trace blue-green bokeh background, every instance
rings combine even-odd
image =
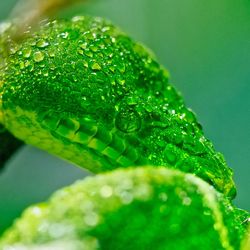
[[[250,0],[244,0],[125,0],[98,0],[76,9],[72,9],[67,13],[88,14],[107,17],[136,39],[141,41],[154,51],[161,62],[170,70],[173,84],[182,92],[188,106],[196,112],[208,138],[212,140],[217,150],[223,153],[229,165],[234,171],[234,178],[238,188],[238,195],[235,202],[239,207],[250,210],[250,183],[249,178],[250,132],[250,18]],[[0,176],[0,233],[18,216],[25,207],[32,203],[45,200],[55,189],[71,183],[76,179],[82,178],[85,174],[83,171],[34,148],[26,146],[10,161],[7,168]],[[0,19],[7,17],[16,0],[0,0]]]

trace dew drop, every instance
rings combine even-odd
[[[191,199],[188,197],[184,197],[182,203],[183,205],[188,206],[191,204]]]
[[[75,22],[83,21],[85,18],[84,16],[76,16],[72,18],[72,21]]]
[[[92,44],[89,48],[92,50],[90,51],[97,52],[98,48],[97,46],[93,45]]]
[[[84,218],[85,223],[89,226],[93,226],[97,225],[97,224],[99,220],[99,219],[97,214],[93,212],[89,212]]]
[[[41,216],[43,211],[42,211],[41,207],[37,206],[36,206],[32,208],[31,213],[36,216],[39,217],[37,216]]]
[[[92,58],[93,57],[93,53],[89,50],[87,48],[84,52],[85,55]]]
[[[34,64],[31,60],[30,62],[26,64],[29,71],[32,72],[34,68]]]
[[[196,118],[194,113],[189,109],[187,109],[184,114],[185,114],[185,118],[188,122],[193,123],[191,122],[196,122]]]
[[[116,79],[117,83],[123,86],[125,83],[125,79],[119,76],[117,76]]]
[[[12,55],[16,54],[17,50],[17,48],[13,47],[12,46],[9,50],[11,55]]]
[[[92,66],[91,68],[94,70],[101,70],[101,66],[97,63],[95,62]]]
[[[50,45],[49,44],[47,41],[40,39],[42,40],[39,40],[36,44],[37,47],[40,48],[44,48]]]
[[[123,204],[128,204],[132,202],[134,198],[132,193],[127,191],[123,191],[120,193],[120,197]]]
[[[49,54],[50,57],[55,57],[55,55],[54,51],[50,51]]]
[[[110,28],[111,27],[107,26],[102,28],[102,32],[104,33],[110,30]]]
[[[147,103],[144,108],[145,108],[146,111],[150,113],[151,111],[152,113],[153,109],[151,105],[147,105]]]
[[[46,71],[43,71],[43,74],[46,78],[49,74],[48,70],[44,70]]]
[[[25,65],[23,61],[21,61],[19,65],[20,69],[24,69],[25,67]]]
[[[24,59],[25,58],[29,58],[31,54],[31,49],[29,48],[25,48],[25,50],[24,48],[22,52],[23,54]]]
[[[54,71],[56,68],[55,64],[51,64],[50,67],[50,69]]]
[[[111,196],[112,196],[113,192],[113,191],[112,187],[108,186],[109,185],[105,185],[101,188],[100,192],[101,196],[105,198],[107,198]]]
[[[137,99],[135,97],[131,96],[127,98],[127,104],[130,105],[136,105],[137,103]]]
[[[84,54],[82,49],[78,49],[77,53],[78,51],[78,54],[83,55]]]
[[[159,198],[160,200],[165,202],[166,200],[167,202],[168,196],[166,193],[163,192],[159,194]]]
[[[59,223],[53,223],[53,224],[49,226],[48,230],[47,230],[49,234],[52,238],[59,238],[66,234],[67,235],[70,231],[71,233],[71,228],[68,227]],[[42,231],[43,231],[45,230],[40,228],[42,227],[38,228]],[[47,224],[43,224],[44,227]]]
[[[119,69],[120,73],[124,73],[126,69],[125,64],[121,63],[117,65],[118,71]]]
[[[115,67],[111,65],[110,67],[109,65],[109,70],[114,73],[115,71]]]
[[[25,64],[26,69],[28,66],[29,68],[30,62],[30,61],[26,61]]]
[[[68,32],[64,32],[59,35],[59,36],[63,38],[63,39],[67,39],[69,35],[69,33]]]
[[[39,52],[35,52],[33,56],[34,60],[34,61],[39,62],[41,62],[44,58],[44,54],[42,52],[38,51]]]
[[[172,164],[176,163],[177,159],[176,153],[174,151],[173,146],[169,145],[165,148],[164,153],[164,154],[167,160],[170,164]]]
[[[82,43],[80,46],[81,49],[86,49],[87,47],[87,43],[85,42],[86,43]]]
[[[130,108],[127,108],[129,109],[119,112],[118,115],[116,117],[115,124],[117,128],[121,131],[125,133],[130,133],[138,131],[141,127],[141,118],[139,114],[134,109]]]
[[[89,66],[87,61],[83,61],[83,66],[87,68],[89,67],[87,66]]]

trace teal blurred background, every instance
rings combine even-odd
[[[204,129],[206,136],[211,139],[217,150],[224,154],[229,166],[234,169],[234,177],[238,190],[238,194],[234,204],[250,211],[250,183],[249,179],[250,131],[250,17],[250,0],[244,0],[153,0],[98,0],[87,4],[82,7],[68,10],[64,15],[77,14],[88,14],[106,17],[111,20],[136,39],[147,45],[157,56],[160,62],[169,69],[172,81],[185,98],[187,105],[195,111]],[[87,173],[83,171],[30,146],[25,146],[9,162],[5,171],[0,174],[0,233],[31,203],[43,201],[55,190],[85,176]],[[16,0],[0,1],[0,19],[6,19]]]

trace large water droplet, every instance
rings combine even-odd
[[[50,45],[49,44],[47,41],[40,39],[42,40],[39,40],[36,44],[36,46],[40,48],[44,48]]]
[[[31,54],[31,49],[30,48],[27,48],[23,49],[22,53],[24,58],[29,58]]]
[[[35,52],[33,56],[34,60],[34,61],[39,62],[41,62],[44,58],[44,54],[42,52],[38,51],[36,52]]]
[[[128,110],[124,110],[118,113],[118,114],[116,117],[115,124],[117,128],[121,131],[125,133],[130,133],[138,131],[141,127],[141,118],[139,114],[133,109],[131,108],[126,109]]]
[[[101,66],[97,63],[95,62],[92,66],[91,68],[94,70],[101,70]]]

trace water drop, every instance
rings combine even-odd
[[[127,191],[123,191],[120,193],[120,197],[123,204],[128,204],[132,202],[134,198],[132,193]]]
[[[90,47],[88,47],[92,50],[90,51],[97,52],[98,48],[98,47],[94,45],[90,45]]]
[[[159,198],[160,200],[165,202],[166,200],[167,202],[168,196],[166,193],[163,192],[159,194]]]
[[[34,65],[33,61],[29,61],[31,62],[27,62],[26,66],[27,68],[30,72],[33,71],[34,67]]]
[[[117,83],[121,85],[124,85],[125,83],[125,79],[122,77],[118,75],[116,78]]]
[[[98,214],[97,214],[93,212],[89,212],[84,218],[85,223],[89,226],[93,226],[97,225],[97,224],[99,220]]]
[[[39,40],[36,44],[37,47],[40,48],[44,48],[50,45],[49,44],[47,41],[40,39],[42,40]]]
[[[101,70],[101,66],[97,63],[95,62],[92,66],[91,68],[94,70]]]
[[[109,185],[105,185],[101,188],[100,192],[101,196],[105,198],[106,198],[110,197],[113,193],[113,191],[112,187],[108,186]]]
[[[109,65],[109,70],[114,73],[115,72],[115,68],[112,64],[110,67]]]
[[[171,164],[175,164],[177,160],[177,156],[172,145],[167,145],[164,151],[164,155],[169,163]]]
[[[117,128],[121,131],[125,133],[130,133],[138,131],[141,127],[141,118],[139,114],[133,109],[131,108],[127,108],[129,109],[119,112],[118,115],[116,117],[115,124]]]
[[[93,53],[88,49],[87,48],[84,52],[85,55],[92,58],[93,57]]]
[[[55,70],[56,68],[55,64],[51,64],[50,67],[51,70]]]
[[[116,65],[118,66],[117,67],[120,72],[120,73],[124,73],[126,69],[125,64],[121,63]]]
[[[34,61],[39,62],[41,62],[44,58],[44,54],[42,52],[38,51],[36,52],[35,52],[33,56],[34,60]]]
[[[136,98],[132,96],[131,96],[127,98],[127,104],[130,105],[136,105],[137,103],[137,98]]]
[[[89,67],[87,66],[89,66],[87,61],[83,61],[83,66],[87,68]]]
[[[17,52],[17,48],[15,47],[11,47],[9,50],[11,55],[13,55]]]
[[[83,42],[80,46],[82,49],[86,49],[87,47],[87,43],[85,42],[84,44]]]
[[[72,21],[75,22],[83,21],[85,18],[84,16],[76,16],[72,18]]]
[[[146,111],[150,113],[151,112],[153,111],[153,107],[150,105],[145,104],[144,108],[145,108]]]
[[[188,197],[184,197],[182,203],[183,205],[188,206],[190,205],[192,200]]]
[[[110,28],[111,27],[107,26],[102,28],[102,32],[104,33],[110,30]]]
[[[44,70],[46,71],[43,71],[43,74],[46,78],[49,74],[48,70]]]
[[[24,69],[25,67],[25,65],[23,61],[21,61],[19,65],[20,69]]]
[[[196,122],[196,118],[194,113],[190,109],[186,109],[184,115],[185,113],[185,118],[188,122],[193,123],[191,122]]]
[[[25,48],[25,50],[24,48],[22,52],[23,54],[24,59],[25,58],[29,58],[31,54],[31,49],[29,48]]]
[[[68,32],[64,32],[60,34],[60,37],[64,38],[64,39],[68,38],[69,33]]]
[[[50,51],[49,54],[50,57],[55,57],[55,55],[54,51]]]
[[[82,49],[78,49],[77,53],[78,51],[78,54],[83,55],[84,54]]]

